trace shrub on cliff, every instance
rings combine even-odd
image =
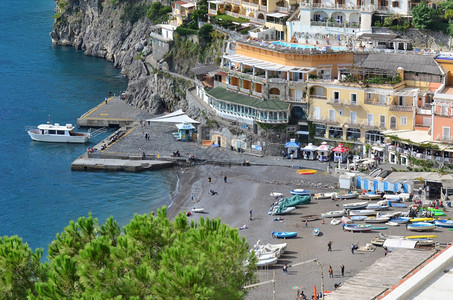
[[[200,223],[190,222],[184,214],[179,214],[173,222],[167,218],[165,206],[155,214],[135,215],[131,222],[123,228],[123,235],[117,223],[110,217],[101,227],[93,216],[80,218],[75,222],[71,221],[70,225],[49,245],[48,263],[40,264],[41,251],[34,253],[16,237],[4,237],[0,239],[0,266],[1,270],[0,293],[3,299],[25,299],[28,292],[29,299],[130,299],[242,299],[244,295],[242,287],[252,279],[256,268],[253,262],[244,268],[243,261],[249,258],[256,261],[248,251],[248,245],[244,238],[240,236],[237,229],[230,228],[219,220],[201,218]]]
[[[147,7],[146,5],[140,4],[135,5],[128,3],[126,3],[123,10],[123,14],[121,15],[120,20],[123,22],[129,22],[133,24],[142,18],[146,16]]]
[[[198,35],[202,41],[203,41],[206,43],[210,43],[212,40],[211,34],[213,30],[213,26],[210,24],[204,24],[199,30]]]

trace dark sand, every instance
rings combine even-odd
[[[289,189],[305,188],[313,193],[327,191],[325,187],[337,185],[337,177],[321,173],[310,175],[298,175],[295,169],[287,167],[244,167],[240,166],[224,167],[204,165],[180,170],[180,179],[179,192],[169,210],[169,216],[173,217],[179,212],[201,207],[205,209],[205,213],[195,213],[190,218],[197,221],[200,217],[221,218],[224,223],[237,228],[246,225],[248,229],[240,230],[240,234],[244,236],[252,247],[258,239],[265,243],[288,243],[287,249],[278,261],[277,265],[257,271],[258,281],[271,280],[275,269],[276,275],[276,299],[294,299],[296,294],[293,286],[302,286],[305,294],[311,297],[314,285],[321,291],[321,267],[313,262],[294,267],[289,267],[288,275],[284,275],[282,269],[285,262],[289,265],[315,258],[319,259],[324,269],[325,290],[332,290],[335,283],[344,282],[363,269],[369,266],[384,254],[383,248],[378,248],[372,252],[361,252],[351,253],[350,247],[353,242],[363,247],[381,232],[393,235],[417,235],[418,233],[407,231],[404,225],[396,227],[378,224],[372,226],[387,226],[388,230],[359,233],[343,232],[341,225],[331,226],[330,220],[309,222],[307,227],[300,219],[301,215],[319,214],[332,210],[343,209],[343,204],[361,201],[357,199],[342,201],[322,200],[312,200],[312,203],[283,216],[283,221],[272,221],[277,217],[266,214],[270,205],[275,199],[269,196],[270,192],[282,192],[286,198],[290,196]],[[247,299],[272,299],[272,283],[248,290]],[[271,231],[298,231],[298,237],[294,239],[280,240],[271,237]],[[452,233],[445,229],[437,229],[433,234],[439,235],[438,242],[450,242]],[[311,232],[317,226],[321,232],[320,236],[316,237]],[[329,278],[328,270],[330,264],[333,269],[335,278]],[[345,267],[345,277],[341,278],[340,267],[343,263]],[[332,241],[332,252],[327,252],[327,242]],[[219,193],[211,197],[209,192],[210,188]],[[253,210],[253,221],[249,220],[249,210]],[[196,202],[191,201],[192,191]],[[224,174],[228,179],[226,184],[223,178]],[[208,177],[212,177],[212,182],[208,183]]]

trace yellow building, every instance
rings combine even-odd
[[[193,12],[193,11],[196,7],[195,3],[193,3],[189,1],[177,1],[173,4],[172,9],[172,14],[175,18],[176,20],[176,24],[174,25],[178,26],[182,25],[184,20],[188,18],[189,14]]]
[[[442,80],[442,74],[432,58],[417,57],[419,63],[407,60],[408,55],[390,54],[370,54],[350,71],[340,72],[337,80],[329,81],[314,79],[309,79],[309,118],[316,126],[316,136],[320,138],[337,139],[371,144],[383,142],[384,134],[394,131],[405,131],[414,130],[416,117],[419,110],[419,101],[430,93],[429,87],[431,82],[438,82]]]

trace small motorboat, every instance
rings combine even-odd
[[[339,194],[338,193],[337,198],[344,199],[352,199],[357,198],[358,194],[358,193],[354,191],[354,192]]]
[[[337,225],[341,223],[341,220],[339,219],[332,219],[330,223],[332,224],[330,225]]]
[[[437,220],[433,223],[437,226],[440,227],[450,228],[453,228],[453,220]]]
[[[348,209],[352,210],[366,208],[368,206],[368,202],[359,202],[355,203],[351,203],[345,204],[343,205],[344,209]]]
[[[272,231],[271,233],[273,237],[278,238],[285,238],[283,239],[297,237],[297,232],[276,232]]]
[[[365,224],[367,225],[361,224],[347,224],[343,226],[344,230],[347,231],[356,232],[360,232],[371,231],[372,229],[371,225]]]
[[[349,213],[350,216],[365,216],[376,215],[376,211],[374,210],[351,210]]]
[[[255,256],[256,256],[258,260],[266,260],[272,258],[279,258],[281,254],[280,250],[277,250],[273,252],[259,252],[261,251],[255,252]]]
[[[311,194],[310,191],[302,189],[293,189],[295,190],[290,190],[290,193],[294,195],[306,195]]]
[[[314,195],[314,198],[317,199],[333,199],[331,198],[336,197],[337,193],[335,192],[332,192],[328,193],[318,193]]]
[[[91,137],[91,132],[76,132],[75,127],[71,124],[66,124],[64,127],[57,123],[51,125],[49,121],[47,124],[42,124],[36,127],[30,127],[26,128],[27,133],[28,133],[32,140],[37,141],[45,142],[64,143],[87,143]]]
[[[385,227],[371,227],[373,231],[374,230],[386,230],[389,228]]]
[[[389,201],[389,203],[388,201],[389,206],[403,208],[407,207],[406,206],[406,204],[402,203],[397,203]]]
[[[324,218],[332,218],[341,217],[346,215],[346,212],[343,210],[339,210],[335,211],[330,211],[322,214],[320,215]]]
[[[203,208],[192,208],[191,211],[193,213],[200,213],[204,212],[205,209]]]
[[[410,219],[405,217],[395,217],[397,218],[392,218],[391,217],[390,222],[394,222],[399,224],[403,224],[408,223]]]
[[[412,224],[407,225],[407,229],[413,231],[432,231],[435,229],[436,225],[432,224],[433,223],[421,222],[417,222]]]
[[[434,218],[429,218],[425,217],[427,218],[414,218],[409,220],[409,221],[414,223],[415,222],[433,222],[434,220]]]
[[[348,217],[347,216],[343,216],[341,219],[341,223],[346,224],[352,224],[352,220]]]
[[[374,238],[369,242],[372,244],[376,246],[383,246],[384,242],[385,242],[386,238],[380,237],[376,237]]]
[[[384,223],[390,220],[390,217],[368,217],[364,220],[365,222],[366,223]]]
[[[366,216],[350,216],[350,219],[353,221],[362,221],[366,219],[368,217]]]
[[[314,228],[312,232],[314,236],[319,236],[320,232],[319,228]]]
[[[278,258],[274,257],[272,258],[265,259],[261,260],[258,260],[256,264],[257,267],[263,267],[267,266],[274,265],[277,263]]]
[[[315,221],[321,219],[321,216],[319,215],[304,215],[299,217],[302,222],[309,221],[307,222]]]
[[[286,249],[287,243],[274,244],[266,243],[268,244],[263,244],[260,239],[255,244],[252,250],[258,250],[264,248],[271,250],[273,250],[277,249],[283,252]]]
[[[367,211],[368,210],[386,210],[390,207],[387,205],[380,205],[375,203],[371,203],[366,206]]]
[[[359,199],[368,200],[377,200],[382,198],[383,197],[379,194],[373,193],[366,193],[361,195],[360,194]]]

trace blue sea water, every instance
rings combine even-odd
[[[68,47],[53,47],[49,35],[52,27],[55,2],[51,0],[0,0],[0,193],[0,235],[18,235],[33,248],[44,248],[72,221],[91,212],[102,223],[111,215],[122,225],[126,225],[135,213],[143,214],[169,203],[176,184],[176,176],[170,171],[142,173],[96,172],[74,172],[70,170],[70,163],[84,152],[88,145],[70,145],[33,142],[25,131],[25,126],[34,126],[47,122],[49,113],[54,122],[76,124],[76,118],[102,101],[109,91],[116,92],[127,89],[127,81],[112,64],[103,59],[85,56],[80,52]],[[90,146],[101,140],[105,135],[90,141]]]

